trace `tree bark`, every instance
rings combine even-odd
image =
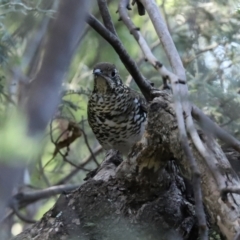
[[[148,117],[148,125],[144,136],[141,141],[134,146],[126,161],[122,161],[117,151],[109,151],[100,167],[88,176],[88,180],[74,192],[62,194],[52,209],[44,215],[42,219],[30,228],[13,239],[18,240],[31,239],[109,239],[198,239],[198,227],[193,196],[190,167],[181,147],[176,118],[170,93],[163,91],[149,104]],[[239,180],[217,142],[205,133],[198,133],[206,146],[218,161],[211,166],[218,172],[216,179],[207,165],[190,140],[189,142],[201,173],[203,197],[208,223],[212,230],[211,234],[215,233],[224,235],[229,239],[233,239],[239,230],[239,208],[240,200],[238,195],[232,194],[222,201],[219,186],[219,180],[227,186],[237,186]]]
[[[196,239],[197,235],[197,228],[193,200],[191,191],[188,192],[184,179],[178,175],[178,167],[173,159],[159,173],[159,178],[152,182],[131,177],[126,179],[122,178],[110,177],[106,180],[106,174],[103,174],[105,170],[113,173],[116,168],[113,163],[109,164],[104,164],[106,168],[103,167],[94,177],[94,179],[90,179],[77,190],[71,193],[61,195],[54,207],[37,223],[30,228],[15,238],[16,239],[73,239],[145,239],[182,239],[181,235],[186,239]],[[115,161],[117,156],[112,154],[111,161]],[[100,180],[102,176],[106,181]]]

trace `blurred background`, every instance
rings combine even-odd
[[[240,139],[240,32],[240,5],[237,1],[185,0],[180,1],[168,0],[156,0],[159,6],[186,69],[187,79],[191,100],[216,122],[236,137]],[[138,88],[122,64],[118,56],[109,44],[97,33],[86,24],[81,40],[81,44],[77,46],[73,60],[65,77],[65,81],[62,87],[61,100],[55,115],[45,131],[41,153],[37,158],[29,160],[29,167],[22,182],[16,192],[31,191],[61,184],[82,184],[87,173],[97,167],[104,158],[104,152],[92,133],[87,121],[87,101],[93,85],[92,69],[96,63],[104,61],[114,63],[118,68],[125,83],[138,91]],[[21,103],[21,96],[18,89],[27,82],[33,81],[40,66],[47,37],[47,30],[55,16],[58,5],[58,0],[0,0],[0,127],[4,128],[10,109],[15,108],[17,103]],[[116,12],[118,1],[111,0],[109,4],[109,9],[119,37],[130,55],[137,63],[143,75],[152,81],[156,87],[162,87],[162,80],[150,63],[146,62],[137,43],[122,22],[118,21],[119,17]],[[156,57],[171,71],[169,64],[148,16],[138,16],[136,6],[129,14],[135,24],[141,31]],[[47,210],[52,207],[58,196],[54,196],[24,207],[21,212],[30,219],[40,219]],[[30,224],[19,218],[9,210],[2,218],[0,224],[11,223],[8,232],[9,236],[18,234]],[[97,5],[94,1],[91,10],[94,16],[101,20]],[[16,134],[8,129],[9,136],[7,141],[14,141]],[[22,79],[20,83],[15,81],[17,75]]]

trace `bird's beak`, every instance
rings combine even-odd
[[[112,83],[111,79],[103,74],[100,69],[94,69],[93,73],[95,77],[95,79],[97,78],[99,83],[101,84],[101,80],[100,79],[104,80],[109,87],[112,88]]]
[[[94,69],[93,74],[96,76],[102,76],[101,70],[99,69]]]

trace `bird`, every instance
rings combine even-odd
[[[147,104],[145,98],[139,93],[130,88],[124,84],[115,65],[107,62],[102,62],[95,65],[93,69],[94,81],[94,87],[88,102],[88,106],[87,110],[88,114],[88,121],[91,128],[97,139],[104,149],[108,150],[112,149],[117,150],[123,155],[127,155],[131,149],[133,145],[141,139],[144,132],[147,120]]]

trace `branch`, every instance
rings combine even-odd
[[[228,192],[229,193],[233,193],[240,194],[240,188],[238,187],[226,187],[221,190],[222,200],[225,201],[226,201],[227,197]]]
[[[98,0],[98,5],[105,27],[116,36],[117,36],[117,32],[116,31],[113,23],[108,9],[106,0]]]
[[[222,141],[226,143],[237,151],[240,152],[240,142],[235,138],[220,127],[215,123],[207,116],[203,113],[202,112],[198,107],[194,106],[192,108],[192,113],[193,117],[197,120],[202,129],[203,129],[207,132],[212,134],[216,137]]]
[[[240,230],[236,235],[233,240],[239,240],[240,238]]]
[[[69,192],[79,187],[79,185],[67,185],[69,186],[64,185],[61,185],[57,186],[53,186],[46,189],[40,190],[35,191],[27,193],[19,193],[13,196],[9,202],[9,206],[20,219],[28,223],[35,223],[35,220],[29,219],[25,216],[20,213],[19,209],[24,207],[39,200],[51,197],[64,192]]]
[[[24,222],[31,224],[36,223],[36,221],[28,218],[28,217],[23,215],[19,210],[17,205],[13,204],[12,203],[11,208],[13,212],[14,215],[15,213],[17,217]]]
[[[158,7],[155,1],[153,0],[141,0],[153,24],[158,36],[161,41],[164,48],[166,54],[173,69],[173,72],[177,74],[181,79],[185,79],[185,71],[181,60],[177,50],[170,34],[164,22],[164,20],[161,15]]]
[[[179,176],[179,170],[175,161],[171,161],[162,171],[157,173],[157,177],[155,182],[145,181],[137,177],[128,179],[117,179],[111,176],[107,182],[105,180],[89,180],[77,190],[71,193],[66,196],[62,195],[51,209],[33,226],[14,238],[15,240],[32,239],[59,239],[63,238],[68,239],[86,239],[86,235],[93,239],[146,239],[159,240],[159,236],[164,236],[165,239],[197,239],[195,211],[191,196],[187,196],[185,193],[186,186],[183,178]],[[108,155],[110,162],[116,157]],[[174,218],[171,217],[174,212]],[[104,169],[107,171],[111,169]]]
[[[131,58],[124,47],[119,39],[112,33],[103,26],[94,16],[90,15],[88,15],[87,22],[91,27],[101,35],[104,39],[110,43],[117,53],[122,61],[126,68],[132,76],[143,94],[148,101],[149,101],[153,98],[152,97],[151,93],[153,89],[150,82],[142,76],[135,62]]]
[[[20,208],[24,207],[29,204],[33,203],[42,199],[48,198],[64,192],[69,192],[79,187],[79,184],[75,184],[77,185],[62,185],[54,186],[41,190],[37,190],[32,192],[22,193],[18,193],[12,197],[12,199],[10,202],[10,206],[13,204],[17,204],[19,207]]]

